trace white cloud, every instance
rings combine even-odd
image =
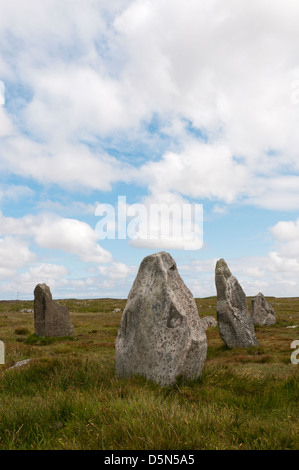
[[[228,211],[228,207],[226,206],[222,206],[218,204],[215,204],[214,208],[213,206],[213,213],[218,214],[226,214]]]
[[[26,297],[31,296],[36,283],[45,282],[58,294],[63,297],[68,295],[75,296],[82,294],[88,297],[90,292],[97,296],[102,292],[101,282],[106,276],[111,282],[110,289],[116,286],[119,282],[124,283],[133,269],[113,260],[112,255],[98,244],[95,232],[88,224],[78,220],[64,218],[51,214],[44,214],[36,216],[28,215],[21,218],[5,217],[0,212],[0,259],[1,297],[6,295],[10,298],[17,292]],[[63,253],[75,255],[81,261],[97,268],[100,275],[96,281],[92,278],[76,279],[79,273],[64,265],[49,261],[57,259],[57,254],[51,255],[52,250],[61,250],[61,261],[64,261]],[[40,252],[40,247],[50,251],[36,255],[35,251]],[[98,264],[107,263],[102,272]]]
[[[36,83],[32,83],[35,90],[35,95],[33,100],[28,106],[24,117],[29,125],[40,135],[49,139],[55,129],[56,137],[62,132],[62,137],[72,136],[79,131],[83,138],[89,138],[96,134],[107,134],[110,130],[120,129],[127,126],[126,122],[128,114],[121,95],[120,84],[108,77],[103,77],[99,72],[88,67],[65,64],[46,71],[45,75],[36,77]],[[57,119],[61,125],[57,127]]]
[[[98,271],[100,275],[106,278],[106,280],[113,281],[125,281],[132,274],[136,273],[137,271],[136,267],[134,266],[127,266],[126,264],[119,262],[114,262],[108,266],[98,266]]]
[[[14,173],[32,177],[44,183],[57,183],[65,187],[74,185],[109,190],[115,181],[135,181],[156,189],[157,195],[167,190],[198,198],[208,197],[229,203],[240,199],[267,208],[297,208],[297,182],[280,173],[287,167],[290,176],[299,169],[298,158],[299,136],[297,130],[299,107],[292,102],[292,85],[299,77],[296,46],[298,33],[296,21],[299,5],[292,0],[284,2],[265,0],[262,6],[259,0],[224,3],[219,0],[189,1],[187,6],[179,0],[170,0],[97,2],[93,0],[68,2],[28,0],[25,7],[20,0],[14,0],[3,9],[0,24],[0,45],[7,64],[3,78],[12,86],[12,78],[19,81],[31,97],[23,101],[14,121],[20,127],[2,147],[0,166]],[[154,115],[159,116],[163,132],[168,133],[171,149],[162,152],[160,160],[143,166],[140,172],[103,152],[101,148],[92,152],[88,144],[101,147],[103,137],[112,139],[121,132],[128,140],[144,136],[144,126]],[[5,111],[1,128],[8,132],[10,116]],[[198,143],[199,129],[209,139],[206,144]],[[282,193],[282,197],[274,198],[277,189]],[[14,41],[7,41],[8,30]],[[21,131],[28,131],[24,138]]]
[[[192,261],[188,264],[181,265],[180,268],[182,271],[188,273],[188,272],[199,273],[212,273],[214,270],[216,265],[217,259],[215,258],[211,258],[213,259],[199,260],[194,260]]]
[[[134,83],[133,95],[140,96],[146,101],[148,110],[156,110],[170,120],[182,116],[210,137],[207,146],[186,142],[186,134],[181,129],[182,147],[181,151],[164,154],[160,161],[146,165],[142,170],[150,170],[146,180],[151,188],[154,183],[159,191],[165,186],[172,191],[180,190],[182,194],[219,199],[229,203],[237,199],[249,197],[249,203],[272,209],[293,209],[298,207],[296,180],[279,174],[287,165],[290,173],[298,168],[298,134],[296,130],[299,116],[299,107],[291,103],[291,82],[299,76],[294,38],[298,35],[293,15],[298,11],[298,4],[290,0],[284,5],[278,2],[242,2],[242,6],[235,1],[228,5],[221,2],[188,2],[188,7],[180,1],[160,1],[134,3],[114,22],[128,53],[124,71],[127,82]],[[226,148],[225,154],[217,149]],[[281,191],[282,197],[276,196]]]
[[[281,254],[277,252],[270,252],[269,254],[270,262],[271,260],[270,270],[275,272],[281,277],[285,277],[287,273],[288,277],[295,277],[297,272],[299,271],[299,252],[297,252],[297,257],[292,257]]]
[[[37,265],[31,266],[27,272],[21,275],[25,278],[32,279],[41,282],[45,282],[40,280],[42,279],[46,281],[50,279],[59,279],[64,276],[68,275],[68,271],[66,267],[61,265],[57,265],[49,263],[43,263]]]
[[[86,223],[73,219],[65,219],[54,217],[52,218],[44,217],[42,221],[41,225],[35,227],[33,231],[35,240],[39,246],[50,249],[59,249],[71,254],[75,254],[83,261],[89,263],[104,263],[112,261],[112,257],[110,253],[103,249],[97,242],[97,237],[95,231]]]
[[[13,234],[25,237],[32,237],[38,246],[49,249],[58,249],[68,253],[75,254],[83,261],[89,263],[104,263],[112,261],[112,255],[97,243],[97,237],[95,232],[87,223],[74,219],[69,219],[63,218],[53,215],[48,214],[40,216],[32,216],[28,215],[22,218],[16,219],[1,215],[0,220],[0,235],[4,235]]]
[[[29,247],[27,245],[23,240],[18,237],[14,236],[5,236],[4,238],[0,238],[0,278],[8,278],[15,275],[16,271],[29,263],[34,261],[36,257],[34,253],[30,251]]]
[[[247,192],[248,197],[245,202],[247,204],[251,204],[263,208],[273,210],[286,210],[290,211],[299,209],[299,177],[295,175],[289,175],[287,176],[283,175],[272,177],[257,177],[250,180],[250,186]]]
[[[280,221],[272,227],[270,229],[275,241],[275,251],[271,251],[269,254],[271,261],[271,269],[276,275],[276,279],[282,280],[286,278],[291,280],[293,278],[297,285],[297,280],[299,269],[299,218],[295,221]]]
[[[106,154],[94,152],[89,148],[80,143],[74,144],[67,144],[62,141],[48,144],[34,142],[25,137],[19,135],[7,139],[2,146],[0,154],[0,168],[15,174],[36,179],[38,181],[45,184],[50,183],[56,183],[68,190],[73,190],[75,184],[77,189],[84,188],[90,188],[107,191],[111,189],[111,184],[116,181],[128,181],[130,178],[131,167]]]
[[[277,240],[282,241],[286,241],[290,242],[295,241],[299,239],[299,219],[295,220],[297,221],[281,221],[271,228],[271,231]]]
[[[4,184],[0,184],[0,201],[5,200],[11,200],[15,201],[22,200],[25,198],[32,197],[34,193],[34,192],[30,187],[21,185],[17,185],[11,184],[12,185]]]
[[[234,201],[237,195],[243,192],[246,187],[248,179],[248,173],[245,166],[235,161],[227,146],[217,144],[213,145],[204,144],[193,140],[189,142],[181,153],[166,153],[160,161],[146,163],[141,169],[141,173],[147,180],[151,190],[154,194],[158,194],[175,191],[186,196],[200,199],[207,198],[221,199],[228,203]]]
[[[82,215],[94,215],[98,202],[93,203],[86,203],[78,201],[64,201],[63,203],[58,201],[54,201],[50,199],[45,200],[37,202],[37,209],[43,212],[47,212],[54,213],[61,216],[68,217],[72,217]]]
[[[29,265],[28,270],[23,272],[15,272],[5,280],[7,281],[1,284],[2,297],[6,293],[11,299],[11,295],[15,295],[28,298],[33,298],[34,287],[39,283],[46,283],[50,288],[52,292],[56,289],[68,282],[65,277],[69,273],[66,267],[61,265],[57,265],[50,263],[39,263],[33,262],[32,265]]]

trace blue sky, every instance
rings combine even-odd
[[[182,277],[196,298],[215,295],[214,270],[217,259],[224,258],[248,295],[299,296],[299,65],[298,36],[299,4],[293,0],[280,1],[166,0],[42,0],[0,2],[0,299],[31,299],[36,283],[47,282],[56,298],[126,297],[143,257],[165,248],[175,258]],[[95,230],[98,218],[94,213],[99,202],[116,206],[119,196],[125,196],[129,205],[141,203],[147,206],[163,202],[203,205],[203,248],[183,251],[179,246],[162,244],[158,239],[150,248],[146,242],[137,246],[130,240],[98,240]]]

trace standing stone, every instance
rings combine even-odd
[[[206,358],[207,348],[206,332],[201,323],[195,301],[190,291],[185,285],[178,272],[176,264],[172,257],[166,252],[160,252],[146,257],[142,262],[128,297],[117,336],[115,347],[116,359],[116,372],[119,377],[128,377],[132,375],[141,375],[163,386],[173,384],[179,376],[189,379],[195,379],[201,375]]]
[[[34,294],[34,315],[35,331],[37,336],[74,336],[74,328],[69,319],[69,311],[67,307],[59,305],[53,301],[50,289],[46,284],[39,284],[35,287]]]
[[[246,296],[242,288],[237,279],[233,276],[224,260],[220,259],[216,264],[215,276],[215,280],[217,292],[217,317],[220,336],[227,346],[230,348],[258,346],[251,315],[249,313],[246,300]]]
[[[273,307],[267,301],[262,293],[260,293],[251,301],[251,313],[254,324],[259,325],[271,325],[276,323],[276,319]]]

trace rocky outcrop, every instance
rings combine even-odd
[[[123,314],[116,341],[115,348],[116,357],[115,362],[116,372],[119,377],[128,377],[135,374],[143,376],[161,385],[166,386],[174,383],[178,377],[184,377],[188,379],[195,379],[201,375],[206,358],[207,344],[205,329],[201,323],[195,301],[190,291],[184,283],[178,272],[176,264],[172,257],[166,252],[159,252],[144,259],[141,264],[136,278],[129,294]]]

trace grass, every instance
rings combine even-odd
[[[229,350],[222,342],[217,328],[207,329],[208,354],[202,378],[194,382],[179,381],[173,387],[161,387],[141,377],[133,377],[127,380],[118,379],[114,372],[114,343],[122,313],[113,313],[114,308],[124,308],[125,301],[112,299],[59,301],[69,307],[75,330],[75,338],[37,338],[34,333],[33,314],[20,311],[32,308],[32,302],[0,302],[0,338],[6,345],[6,364],[0,367],[0,449],[32,449],[181,450],[218,449],[299,449],[299,415],[298,411],[299,395],[298,366],[290,363],[291,342],[299,337],[299,329],[286,329],[288,325],[299,324],[299,299],[274,299],[269,299],[274,305],[278,321],[276,325],[255,328],[260,347]],[[196,299],[200,317],[210,315],[215,316],[216,298]],[[30,357],[31,362],[21,368],[9,369],[12,364]]]

